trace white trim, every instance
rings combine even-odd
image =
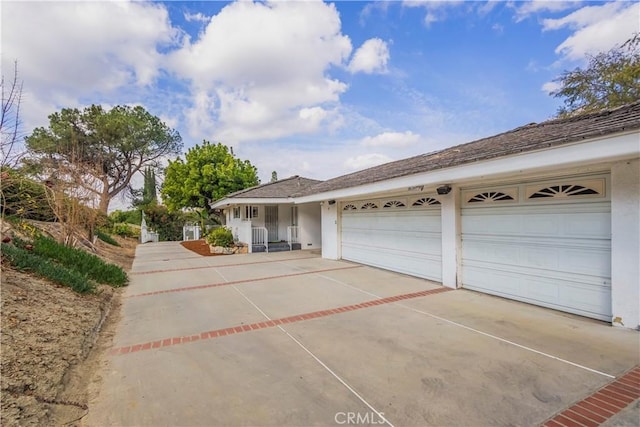
[[[226,208],[235,205],[252,205],[279,204],[293,204],[294,200],[291,198],[224,198],[215,202],[210,205],[212,209]]]

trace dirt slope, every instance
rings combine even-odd
[[[107,286],[100,286],[98,294],[82,296],[67,288],[57,286],[32,275],[16,271],[3,262],[0,280],[1,313],[1,399],[0,424],[4,426],[59,425],[67,424],[74,425],[86,412],[87,390],[98,362],[102,348],[108,346],[109,334],[102,332],[117,319],[121,290],[115,290]],[[97,245],[99,255],[130,271],[136,243],[129,240],[119,239],[123,247],[113,247],[98,240]]]

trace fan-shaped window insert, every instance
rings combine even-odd
[[[472,197],[468,200],[468,203],[486,202],[503,201],[511,201],[515,199],[510,195],[502,192],[496,191],[491,191],[489,192],[485,192],[477,194]]]
[[[383,208],[392,208],[405,207],[405,204],[402,202],[398,200],[387,201],[383,206]]]
[[[433,198],[427,197],[425,198],[421,198],[415,201],[412,205],[413,206],[421,206],[436,205],[440,205],[441,203],[437,200]]]
[[[357,207],[355,205],[351,204],[348,204],[343,207],[344,212],[345,211],[353,210],[357,210]]]
[[[362,205],[361,209],[375,209],[379,207],[374,203],[369,202]]]
[[[576,196],[597,195],[601,194],[597,190],[580,185],[568,184],[563,185],[556,185],[540,189],[529,196],[530,199],[544,198],[567,197]]]

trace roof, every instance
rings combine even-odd
[[[452,167],[473,162],[554,147],[617,133],[640,129],[640,101],[610,110],[567,118],[550,120],[538,124],[534,123],[500,134],[442,150],[384,164],[322,182],[308,188],[303,195],[317,194],[430,171]]]
[[[322,181],[301,177],[296,175],[291,177],[276,181],[256,186],[227,195],[224,199],[261,198],[286,198],[296,196],[301,194],[314,185],[321,183]]]

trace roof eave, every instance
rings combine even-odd
[[[224,198],[210,204],[211,209],[221,209],[232,206],[239,205],[263,205],[286,204],[294,204],[293,199],[289,197],[283,198],[245,198],[234,197],[230,198]]]
[[[577,142],[472,162],[379,181],[368,184],[311,194],[293,199],[296,204],[336,199],[342,200],[371,194],[388,192],[416,186],[434,186],[497,176],[518,174],[525,170],[530,171],[559,168],[579,164],[600,163],[640,157],[640,146],[638,142],[639,128],[632,131],[599,137]]]

